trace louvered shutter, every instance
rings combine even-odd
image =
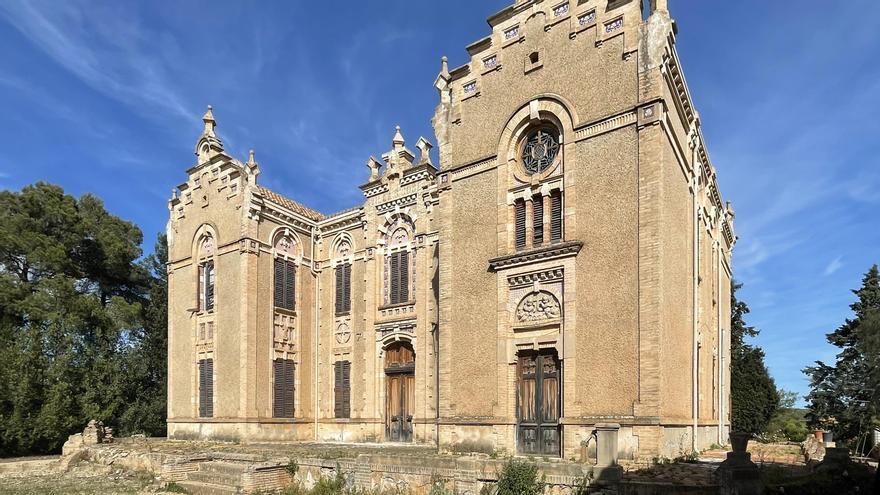
[[[334,365],[334,414],[336,418],[340,418],[344,417],[343,396],[343,361],[337,361]]]
[[[284,385],[283,402],[284,416],[288,418],[294,418],[294,360],[284,360]]]
[[[408,251],[402,251],[398,253],[400,257],[398,265],[400,274],[399,295],[399,302],[401,303],[409,301],[408,284],[409,286],[409,270]]]
[[[215,273],[214,265],[213,261],[208,261],[205,265],[205,309],[209,311],[214,308],[214,295]]]
[[[351,361],[343,361],[342,371],[343,385],[342,402],[343,406],[342,417],[346,418],[350,418],[351,385],[350,381],[351,369]]]
[[[521,200],[517,200],[514,205],[515,211],[515,243],[516,249],[523,249],[526,244],[526,234],[525,227],[526,219],[525,202]]]
[[[277,258],[274,261],[274,305],[277,307],[284,307],[284,285],[285,271],[284,260]]]
[[[206,397],[207,392],[206,379],[206,369],[205,371],[206,360],[201,360],[198,362],[199,384],[199,417],[207,417],[207,411],[206,406],[207,402]]]
[[[344,294],[343,292],[344,310],[347,312],[351,310],[351,272],[352,268],[351,264],[345,264],[344,267]]]
[[[335,270],[335,307],[337,315],[345,311],[344,300],[344,265],[338,265]]]
[[[539,195],[534,197],[532,202],[533,206],[533,230],[534,234],[533,239],[533,246],[539,246],[542,244],[544,239],[543,224],[544,209],[543,208],[543,197]]]
[[[213,359],[206,359],[204,368],[205,400],[205,412],[204,417],[213,417],[213,386],[214,382],[213,377]]]
[[[400,273],[399,264],[399,253],[393,253],[390,257],[390,304],[396,304],[400,302],[400,294],[399,271]]]
[[[294,264],[289,261],[285,261],[285,279],[284,294],[285,308],[291,310],[295,310],[295,273],[296,269]]]
[[[273,417],[278,418],[283,417],[283,406],[284,398],[283,394],[284,386],[284,375],[283,362],[280,358],[273,361]]]
[[[562,192],[557,190],[552,192],[551,197],[551,241],[561,241],[563,236],[562,223]]]

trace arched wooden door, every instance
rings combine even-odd
[[[414,403],[415,373],[415,355],[412,346],[406,342],[396,342],[388,347],[385,352],[386,396],[386,414],[385,418],[386,430],[386,440],[394,442],[408,442],[412,440]]]
[[[561,399],[560,386],[561,382],[561,366],[555,351],[521,353],[518,358],[517,373],[518,380],[517,387],[518,445],[519,453],[526,454],[560,456],[560,444],[559,423]]]

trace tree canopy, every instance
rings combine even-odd
[[[833,366],[820,361],[803,371],[810,377],[811,391],[808,396],[808,420],[811,426],[831,430],[837,439],[853,441],[860,447],[865,443],[859,443],[870,431],[872,426],[878,426],[878,400],[880,396],[880,326],[880,272],[874,264],[863,277],[861,287],[853,291],[857,300],[849,306],[853,313],[853,318],[845,320],[841,326],[827,335],[828,342],[840,349]]]
[[[109,213],[98,198],[87,193],[78,199],[64,193],[60,187],[39,182],[18,192],[0,191],[0,283],[0,456],[58,451],[68,435],[81,429],[89,419],[98,419],[126,430],[134,427],[151,434],[164,432],[165,342],[167,330],[164,316],[159,318],[166,305],[167,284],[164,273],[164,240],[157,243],[157,253],[141,261],[142,233],[138,227]],[[134,413],[137,407],[155,411],[161,407],[161,416]],[[141,422],[119,423],[122,417],[139,417]]]
[[[763,349],[746,343],[746,338],[754,338],[759,334],[759,330],[746,324],[745,317],[750,311],[746,303],[737,299],[736,293],[741,288],[741,284],[732,284],[731,299],[731,376],[732,430],[757,434],[765,431],[780,405],[780,396],[765,364]]]

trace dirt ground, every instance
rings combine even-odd
[[[68,495],[158,493],[159,486],[150,474],[128,472],[108,466],[101,466],[83,462],[66,473],[53,466],[45,466],[40,469],[5,470],[0,473],[0,494],[7,495]],[[23,461],[20,466],[27,468],[26,464],[34,461]]]

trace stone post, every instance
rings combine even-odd
[[[594,478],[599,481],[608,481],[612,482],[620,480],[622,473],[622,467],[618,465],[618,437],[620,425],[615,423],[605,423],[595,425],[596,435],[596,450],[597,462],[594,468]]]
[[[746,433],[730,433],[730,439],[733,451],[727,453],[727,459],[721,463],[716,472],[721,488],[720,495],[760,495],[764,493],[763,485],[758,467],[751,460],[751,455],[747,450],[748,441],[753,435]]]

